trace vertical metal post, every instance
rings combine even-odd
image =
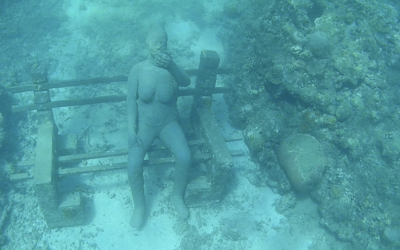
[[[188,192],[191,194],[186,198],[188,203],[199,203],[199,201],[210,202],[219,201],[225,195],[227,181],[233,161],[215,118],[212,108],[212,95],[208,96],[195,96],[195,98],[191,114],[193,125],[206,141],[207,146],[209,151],[213,153],[213,160],[207,165],[208,174],[207,179],[210,184],[207,189],[198,189],[197,192]],[[215,88],[216,82],[216,75],[215,71],[219,66],[220,58],[216,51],[202,50],[200,58],[199,73],[197,79],[195,88],[205,90]],[[200,186],[200,184],[196,183],[194,185]]]
[[[55,150],[56,126],[54,122],[53,114],[51,110],[39,110],[37,112],[38,120],[38,130],[36,151],[34,175],[35,192],[45,219],[50,228],[79,225],[82,224],[84,219],[83,214],[83,207],[79,193],[68,194],[61,198],[58,192],[57,181],[57,170],[55,164]],[[39,105],[50,102],[49,91],[35,91],[34,102]]]
[[[38,130],[35,163],[34,176],[35,192],[45,218],[49,226],[52,227],[52,222],[56,216],[58,204],[57,188],[54,163],[54,157],[55,127],[53,121],[52,111],[44,110],[37,110],[38,122]],[[50,101],[49,95],[48,91],[36,91],[34,94],[34,100],[35,104],[42,104]]]

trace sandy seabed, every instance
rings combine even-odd
[[[275,205],[282,197],[266,186],[254,186],[249,178],[252,174],[257,173],[259,166],[252,162],[249,151],[243,141],[228,142],[228,147],[233,150],[241,150],[244,154],[234,158],[232,180],[229,184],[227,195],[221,202],[202,207],[190,208],[190,217],[187,222],[179,219],[168,200],[169,193],[172,189],[173,166],[160,166],[148,167],[145,171],[145,185],[148,208],[148,216],[144,228],[138,232],[130,227],[129,222],[133,207],[125,170],[81,175],[60,179],[60,189],[80,189],[84,199],[86,224],[81,226],[55,229],[48,229],[34,195],[32,183],[17,184],[15,189],[10,195],[10,205],[12,209],[9,223],[5,231],[8,242],[2,249],[66,249],[136,250],[181,249],[261,249],[282,250],[329,249],[335,241],[319,224],[317,205],[308,199],[297,201],[297,205],[284,215],[276,212]],[[78,133],[85,131],[84,146],[90,149],[105,149],[100,146],[106,144],[122,147],[126,145],[125,129],[124,116],[121,112],[110,122],[110,114],[121,110],[120,105],[104,105],[100,106],[59,109],[54,111],[55,120],[61,134]],[[215,35],[219,32],[213,28],[207,28],[200,32],[198,28],[194,31],[202,33],[196,36],[196,41],[189,37],[186,38],[195,56],[178,62],[189,67],[196,67],[200,51],[204,48],[217,50],[223,60],[225,50]],[[221,132],[225,138],[240,137],[243,132],[230,127],[228,115],[228,109],[221,95],[215,95],[213,109],[220,126]],[[177,29],[193,29],[193,24],[178,20],[166,26],[171,42],[179,38],[173,31]],[[71,76],[71,64],[76,63],[63,56],[60,47],[60,62],[65,62],[64,68],[55,71],[53,77]],[[51,94],[54,100],[71,95],[62,91]],[[30,125],[24,124],[25,131],[34,141],[35,135]],[[65,55],[70,50],[75,51],[73,47],[65,45]],[[190,110],[183,107],[181,102],[180,107],[182,114]],[[223,79],[217,83],[223,85]],[[110,127],[104,128],[106,122]],[[33,144],[24,146],[32,148]],[[101,161],[96,163],[107,164]],[[32,114],[27,118],[36,116]]]
[[[185,249],[193,243],[193,249],[299,249],[329,249],[331,238],[318,224],[319,218],[316,205],[309,199],[298,201],[296,206],[285,216],[277,213],[274,206],[282,197],[267,187],[255,187],[248,179],[249,173],[257,173],[258,166],[250,160],[249,152],[243,141],[228,142],[228,147],[232,150],[242,150],[243,156],[234,157],[233,173],[227,196],[220,202],[203,207],[190,208],[190,219],[186,222],[180,220],[169,202],[168,197],[173,185],[173,166],[153,166],[146,168],[145,175],[148,215],[144,228],[138,232],[130,227],[129,222],[132,211],[132,203],[125,170],[82,175],[61,180],[60,186],[77,187],[84,195],[86,224],[82,226],[54,229],[47,229],[31,187],[25,188],[27,195],[23,196],[17,192],[13,194],[16,200],[24,199],[24,206],[19,205],[14,211],[12,223],[6,232],[10,242],[3,249],[15,249],[16,244],[22,249],[166,249]],[[238,137],[242,133],[229,125],[227,108],[221,96],[215,96],[213,109],[220,125],[221,131],[226,138]],[[101,140],[93,135],[92,141]]]

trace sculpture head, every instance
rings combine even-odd
[[[166,50],[167,46],[168,37],[163,24],[161,23],[156,23],[152,25],[151,25],[146,39],[146,43],[149,49],[150,54],[158,54],[156,53],[162,52]]]

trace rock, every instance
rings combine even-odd
[[[314,56],[315,57],[319,58],[324,57],[328,54],[330,43],[329,44],[329,39],[325,33],[320,31],[317,31],[307,36],[308,40],[308,47]]]
[[[327,164],[327,160],[324,154],[323,149],[319,141],[311,135],[305,134],[293,134],[282,141],[278,149],[278,157],[279,163],[286,173],[291,183],[296,190],[303,192],[310,191],[320,180]]]
[[[391,228],[386,228],[384,231],[383,236],[384,234],[384,239],[385,239],[391,243],[399,242],[400,236],[400,232],[398,230]]]
[[[393,164],[397,162],[400,157],[400,131],[389,131],[382,136],[380,136],[380,147],[382,156],[391,164]]]

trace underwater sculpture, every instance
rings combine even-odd
[[[127,106],[129,148],[128,153],[128,177],[134,203],[134,210],[130,226],[140,230],[144,223],[146,210],[144,191],[143,164],[145,155],[156,138],[160,139],[168,149],[172,152],[176,159],[174,181],[174,188],[170,197],[171,202],[180,216],[184,219],[188,218],[189,212],[184,202],[184,197],[187,184],[188,173],[191,163],[191,153],[185,136],[178,122],[177,97],[179,86],[189,86],[190,78],[184,70],[174,63],[170,55],[166,52],[168,37],[162,24],[151,25],[146,41],[149,52],[147,60],[134,65],[129,74],[128,81]]]

